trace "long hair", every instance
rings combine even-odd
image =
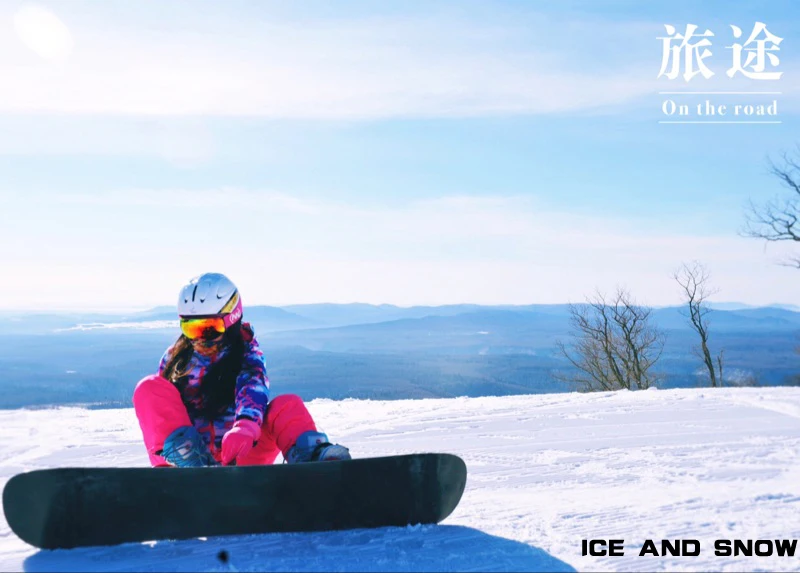
[[[242,321],[240,320],[228,328],[218,344],[228,348],[227,353],[220,360],[209,367],[202,378],[200,389],[203,397],[200,414],[207,419],[212,419],[223,413],[235,403],[236,387],[236,380],[241,371],[245,353],[245,343],[242,331]],[[182,394],[189,380],[189,374],[186,370],[194,351],[191,340],[182,334],[173,346],[173,350],[164,370],[164,377],[175,385]]]

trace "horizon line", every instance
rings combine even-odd
[[[386,306],[402,309],[410,309],[424,307],[435,308],[461,306],[468,306],[488,308],[507,307],[525,307],[540,306],[545,307],[587,304],[586,300],[576,302],[520,303],[474,303],[468,302],[433,304],[423,304],[401,305],[392,303],[340,302],[325,302],[274,304],[253,304],[245,307],[245,314],[248,308],[272,308],[284,310],[288,307],[300,307],[330,305],[328,306],[365,306],[378,308]],[[116,314],[141,313],[175,306],[162,304],[143,307],[84,307],[14,308],[0,307],[0,316],[4,315],[24,313],[31,314],[71,314],[75,313]],[[794,312],[800,312],[800,304],[781,302],[754,304],[735,301],[723,301],[721,302],[709,302],[709,307],[713,310],[751,310],[769,308],[777,308]],[[685,302],[663,304],[642,304],[637,306],[657,309],[681,307],[686,306]],[[730,305],[741,307],[734,309],[725,309],[713,308]]]

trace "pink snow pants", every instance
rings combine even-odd
[[[179,427],[193,425],[190,419],[177,388],[169,381],[159,375],[151,375],[143,379],[138,383],[133,396],[134,408],[137,416],[151,464],[155,467],[168,465],[164,459],[155,453],[162,449],[166,438]],[[299,395],[279,395],[270,401],[262,427],[262,434],[257,444],[246,457],[237,461],[237,465],[263,465],[272,464],[280,451],[286,457],[288,451],[295,443],[299,435],[306,431],[316,430],[315,423]],[[220,452],[212,447],[212,453],[219,462]]]

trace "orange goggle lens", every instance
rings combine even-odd
[[[203,337],[208,337],[212,338],[219,334],[225,333],[226,328],[222,317],[210,317],[208,318],[181,318],[180,325],[182,333],[189,339],[195,339]]]

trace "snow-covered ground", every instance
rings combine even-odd
[[[73,327],[58,329],[54,332],[85,331],[111,329],[132,329],[143,330],[166,329],[176,330],[179,326],[179,320],[159,320],[155,321],[126,322],[112,323],[94,323],[80,324]]]
[[[715,539],[791,540],[800,538],[800,388],[773,388],[626,392],[595,394],[555,394],[518,397],[397,401],[317,400],[309,405],[321,428],[359,457],[441,450],[462,456],[469,469],[467,488],[458,509],[441,525],[325,533],[244,536],[60,551],[39,551],[21,542],[0,521],[0,571],[82,570],[239,571],[255,570],[362,571],[401,570],[584,570],[799,571],[800,547],[796,557],[719,557],[714,554]],[[26,470],[64,466],[143,466],[146,460],[133,410],[94,411],[66,409],[0,412],[3,440],[0,452],[0,481]],[[638,557],[645,539],[698,539],[702,547],[698,557]],[[624,539],[624,557],[581,557],[582,539]],[[220,550],[228,551],[229,563],[216,559]]]

